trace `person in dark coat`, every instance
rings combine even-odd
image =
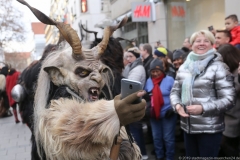
[[[143,60],[143,65],[145,69],[146,75],[146,79],[148,79],[150,75],[148,73],[148,69],[149,71],[151,61],[154,59],[152,55],[152,47],[151,45],[146,43],[147,44],[144,44],[141,46],[140,47],[141,56]]]

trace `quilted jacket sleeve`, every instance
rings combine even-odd
[[[203,102],[201,103],[203,107],[203,116],[206,116],[217,115],[226,111],[230,109],[234,106],[235,100],[235,96],[234,79],[232,74],[228,71],[228,67],[223,63],[221,61],[220,66],[219,64],[215,73],[215,77],[214,81],[215,85],[215,92],[217,96],[217,98],[216,100],[212,100],[207,102]]]

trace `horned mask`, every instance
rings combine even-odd
[[[100,61],[100,57],[104,52],[108,44],[109,39],[113,32],[117,29],[123,26],[127,21],[127,16],[120,22],[116,25],[107,27],[104,30],[104,35],[102,41],[95,47],[91,49],[84,49],[81,44],[81,42],[75,30],[68,24],[63,23],[55,21],[50,18],[35,8],[31,7],[28,3],[23,0],[16,0],[26,6],[27,6],[40,21],[45,24],[51,25],[55,25],[59,29],[60,33],[68,43],[71,46],[67,49],[63,49],[61,52],[57,51],[49,56],[42,65],[42,69],[47,73],[50,79],[54,84],[58,86],[65,85],[69,86],[72,90],[84,99],[89,100],[94,100],[98,99],[99,93],[106,82],[108,78],[103,79],[103,75],[110,70],[107,66]]]

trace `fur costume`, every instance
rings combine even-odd
[[[0,74],[0,91],[5,91],[6,83],[6,79],[4,75],[2,74]]]
[[[4,117],[11,116],[12,114],[10,110],[9,111],[10,106],[9,105],[9,101],[6,90],[6,77],[8,73],[8,67],[6,66],[2,68],[0,72],[0,117]]]
[[[8,98],[6,92],[6,79],[4,75],[2,74],[0,74],[0,117],[4,117],[8,116],[9,109],[9,105]]]
[[[20,111],[22,112],[21,117],[24,123],[26,123],[29,128],[30,128],[31,132],[33,132],[33,114],[34,110],[33,108],[34,98],[36,87],[37,80],[41,67],[41,65],[43,61],[48,55],[52,51],[57,49],[57,45],[49,44],[44,49],[41,59],[37,61],[33,61],[21,74],[19,79],[18,82],[24,88],[25,92],[25,98],[19,103],[18,103]]]
[[[112,96],[110,89],[112,85],[110,77],[114,77],[111,69],[101,61],[101,57],[107,46],[109,38],[116,29],[124,25],[127,20],[126,18],[117,25],[106,28],[104,32],[104,38],[97,46],[91,49],[83,49],[80,41],[75,31],[68,25],[54,21],[22,0],[17,0],[21,3],[29,7],[38,19],[44,23],[56,26],[69,44],[65,44],[62,49],[57,50],[50,54],[42,64],[41,70],[39,75],[35,97],[34,101],[35,105],[34,112],[34,134],[39,155],[43,159],[57,160],[61,159],[72,160],[95,160],[97,159],[102,160],[109,159],[110,151],[116,136],[120,133],[123,140],[121,144],[118,160],[137,160],[142,158],[138,146],[129,142],[127,134],[124,127],[120,127],[120,118],[117,113],[115,106],[115,100],[98,100],[100,93],[105,85],[109,90],[110,96]],[[138,116],[143,117],[142,114]]]

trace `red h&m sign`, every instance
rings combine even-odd
[[[137,22],[154,21],[155,19],[155,11],[154,4],[150,2],[133,2],[132,5],[132,20],[133,22]]]
[[[171,2],[170,8],[171,10],[171,16],[173,21],[185,21],[186,15],[186,3],[184,2]]]
[[[141,17],[145,17],[149,18],[150,16],[150,12],[151,6],[149,5],[142,5],[144,6],[140,5],[139,6],[138,5],[134,11],[134,17],[138,18]]]

